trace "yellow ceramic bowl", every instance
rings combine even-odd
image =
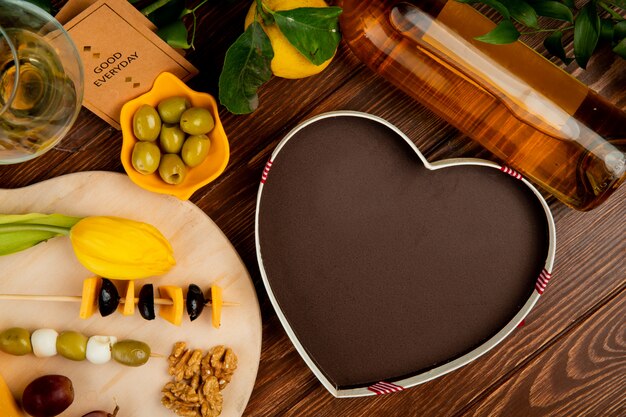
[[[188,200],[195,191],[217,178],[226,168],[229,158],[229,144],[218,114],[217,103],[211,95],[192,90],[176,76],[165,71],[157,77],[151,90],[144,94],[128,102],[122,107],[120,121],[123,137],[123,141],[121,153],[121,161],[127,174],[133,182],[143,188],[154,192],[173,195],[183,200]],[[212,131],[208,133],[211,143],[209,154],[203,163],[193,168],[188,168],[187,175],[182,183],[177,185],[166,184],[160,177],[158,171],[150,175],[144,175],[138,172],[133,168],[131,158],[134,145],[137,141],[133,134],[132,119],[135,112],[141,105],[146,104],[156,107],[161,100],[174,96],[184,96],[188,98],[192,106],[205,108],[210,110],[215,121],[215,126]]]

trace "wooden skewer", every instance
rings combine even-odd
[[[35,301],[60,302],[74,302],[79,303],[83,300],[81,296],[70,296],[48,295],[20,294],[0,294],[0,300],[12,300]],[[173,301],[171,299],[159,298],[154,298],[154,305],[173,305]],[[228,302],[224,301],[222,306],[238,306],[240,303],[232,302]],[[124,304],[126,299],[122,296],[120,299],[120,303]],[[139,300],[138,298],[134,298],[134,303],[137,304]],[[207,301],[206,306],[210,306],[213,304]]]

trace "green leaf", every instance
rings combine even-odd
[[[146,15],[150,21],[156,25],[159,28],[163,27],[181,18],[185,8],[185,0],[170,0],[162,6],[151,12]],[[149,5],[155,4],[157,2],[154,2]],[[147,9],[145,8],[141,10]]]
[[[223,68],[219,80],[219,98],[221,103],[230,111],[235,114],[246,114],[255,110],[258,106],[258,98],[257,91],[260,86],[271,78],[271,69],[270,64],[274,54],[270,41],[268,37],[258,22],[253,22],[246,30],[231,46],[227,51]]]
[[[574,52],[577,63],[580,67],[585,69],[588,62],[595,49],[599,39],[600,33],[600,19],[598,15],[595,2],[591,1],[580,10],[575,20],[574,37]]]
[[[562,4],[563,3],[571,9],[575,9],[575,4],[574,0],[562,0]]]
[[[534,8],[530,6],[527,2],[520,0],[500,0],[507,8],[509,10],[511,17],[520,23],[528,27],[534,28],[538,28],[538,17],[536,12]]]
[[[614,41],[619,41],[625,38],[626,38],[626,21],[623,21],[616,23],[613,28]]]
[[[552,18],[569,22],[573,22],[573,15],[571,9],[565,5],[559,2],[555,1],[541,1],[532,4],[532,6],[538,15]]]
[[[511,17],[509,11],[506,6],[499,1],[495,0],[483,0],[479,2],[491,7],[499,13],[503,18],[508,19]],[[475,0],[457,0],[458,2],[463,3],[468,3],[472,4],[480,1]]]
[[[626,38],[622,39],[613,49],[613,53],[614,51],[617,55],[626,60]]]
[[[626,0],[612,0],[611,2],[617,6],[623,9],[626,9]]]
[[[282,33],[292,45],[314,65],[319,65],[332,58],[341,39],[338,19],[343,10],[337,7],[311,8],[307,7],[280,11],[269,11],[273,16],[278,27]]]
[[[51,0],[25,0],[28,2],[37,6],[45,11],[50,14],[52,13],[52,4]]]
[[[476,37],[475,39],[486,43],[495,44],[506,44],[514,42],[519,38],[520,34],[511,21],[507,20],[503,20],[491,31],[481,36]]]
[[[607,0],[603,0],[605,1],[601,1],[597,2],[597,5],[605,11],[611,16],[611,18],[617,21],[622,21],[626,19],[621,15],[614,9],[606,3],[611,3],[611,1]]]
[[[188,42],[188,33],[186,25],[181,20],[177,20],[173,22],[162,27],[157,30],[157,35],[171,46],[174,48],[188,49],[192,46]]]
[[[572,58],[568,58],[565,51],[562,43],[562,39],[563,33],[560,31],[555,31],[544,40],[544,45],[548,51],[553,55],[557,57],[567,65],[568,65],[572,62]]]
[[[483,0],[482,3],[483,3],[488,6],[489,6],[498,12],[502,17],[506,19],[510,19],[511,15],[508,9],[504,4],[499,1],[495,0]]]
[[[599,37],[601,41],[606,41],[610,42],[613,40],[614,32],[614,28],[613,21],[609,19],[601,19],[600,22],[600,37]]]

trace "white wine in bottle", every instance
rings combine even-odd
[[[496,25],[470,6],[453,0],[344,0],[341,21],[342,34],[353,52],[372,69],[486,148],[499,158],[572,208],[585,211],[600,205],[626,179],[626,113],[609,102],[567,73],[521,42],[505,45],[492,45],[476,41],[475,37],[490,31]]]

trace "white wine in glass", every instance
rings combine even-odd
[[[52,17],[36,7],[18,0],[0,0],[0,164],[15,163],[32,159],[54,146],[70,129],[76,118],[82,102],[83,80],[82,67],[76,49],[65,31]]]

